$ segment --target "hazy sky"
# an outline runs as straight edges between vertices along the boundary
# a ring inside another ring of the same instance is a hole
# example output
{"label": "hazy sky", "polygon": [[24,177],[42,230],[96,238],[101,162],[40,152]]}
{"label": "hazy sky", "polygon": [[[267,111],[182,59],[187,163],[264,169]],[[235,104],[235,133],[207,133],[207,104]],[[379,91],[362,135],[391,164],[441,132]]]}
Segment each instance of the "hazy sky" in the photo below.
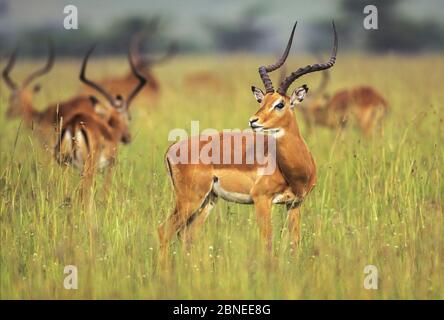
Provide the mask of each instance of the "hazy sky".
{"label": "hazy sky", "polygon": [[[160,14],[167,18],[170,34],[176,37],[204,37],[206,33],[202,29],[202,19],[216,19],[220,21],[228,21],[237,19],[241,14],[242,10],[254,4],[261,4],[267,11],[260,20],[265,25],[273,26],[275,30],[287,30],[296,19],[300,22],[298,28],[300,32],[304,33],[304,27],[312,22],[321,18],[330,19],[337,17],[341,14],[337,7],[339,1],[323,0],[314,0],[306,1],[292,0],[268,1],[254,0],[162,0],[158,1],[154,0],[45,0],[34,1],[22,0],[0,0],[0,8],[3,13],[0,17],[0,30],[9,33],[30,28],[50,26],[62,28],[63,14],[64,5],[73,4],[78,7],[80,28],[87,26],[95,28],[99,30],[105,28],[112,20],[129,15],[147,15]],[[417,19],[430,18],[442,21],[441,15],[444,11],[444,0],[429,0],[425,1],[405,0],[402,5],[402,9],[408,14]],[[282,42],[287,36],[287,31],[277,35],[275,40]]]}
{"label": "hazy sky", "polygon": [[127,15],[150,15],[158,13],[171,18],[170,23],[176,27],[176,32],[186,32],[200,27],[199,22],[200,18],[230,19],[230,17],[237,17],[243,9],[254,4],[260,4],[266,8],[267,12],[264,16],[264,20],[287,24],[288,20],[301,19],[313,19],[328,16],[335,11],[335,5],[333,1],[323,0],[313,0],[303,6],[301,1],[289,0],[273,1],[243,0],[227,0],[223,1],[207,0],[128,0],[124,1],[110,0],[41,0],[37,1],[17,0],[0,0],[6,3],[9,12],[1,18],[1,26],[10,29],[25,28],[33,26],[41,26],[45,24],[61,24],[63,17],[63,6],[70,4],[78,6],[80,22],[100,28],[106,25],[110,20]]}

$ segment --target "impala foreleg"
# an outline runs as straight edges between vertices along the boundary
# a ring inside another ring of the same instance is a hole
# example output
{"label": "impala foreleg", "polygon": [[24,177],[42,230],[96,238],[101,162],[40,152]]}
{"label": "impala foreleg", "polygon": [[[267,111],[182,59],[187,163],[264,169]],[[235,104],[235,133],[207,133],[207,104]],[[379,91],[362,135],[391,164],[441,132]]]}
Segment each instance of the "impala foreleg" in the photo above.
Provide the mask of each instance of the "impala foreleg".
{"label": "impala foreleg", "polygon": [[265,242],[267,249],[270,250],[272,249],[272,229],[271,214],[271,210],[272,198],[262,195],[260,196],[253,197],[254,201],[254,205],[257,221],[259,228],[260,233]]}

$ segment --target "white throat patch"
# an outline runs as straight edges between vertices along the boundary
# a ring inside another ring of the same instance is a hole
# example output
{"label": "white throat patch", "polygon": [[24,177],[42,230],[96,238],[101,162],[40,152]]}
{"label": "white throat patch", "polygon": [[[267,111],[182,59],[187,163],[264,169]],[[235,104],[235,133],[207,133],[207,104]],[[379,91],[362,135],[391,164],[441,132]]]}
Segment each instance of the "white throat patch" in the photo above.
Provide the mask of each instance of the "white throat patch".
{"label": "white throat patch", "polygon": [[285,135],[285,131],[284,129],[280,129],[275,133],[273,134],[276,139],[278,139],[284,136]]}

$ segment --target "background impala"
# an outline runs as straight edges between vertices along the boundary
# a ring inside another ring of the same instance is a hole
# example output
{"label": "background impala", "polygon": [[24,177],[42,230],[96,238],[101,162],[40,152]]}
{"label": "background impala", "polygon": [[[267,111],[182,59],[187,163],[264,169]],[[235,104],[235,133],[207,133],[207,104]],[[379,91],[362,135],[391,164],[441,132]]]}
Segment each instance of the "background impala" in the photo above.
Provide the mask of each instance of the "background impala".
{"label": "background impala", "polygon": [[113,95],[101,86],[93,81],[88,79],[85,74],[88,60],[95,47],[94,45],[88,52],[83,60],[80,75],[80,80],[102,95],[109,102],[108,110],[101,110],[102,106],[97,105],[99,100],[94,96],[90,96],[91,101],[94,105],[94,112],[78,112],[62,124],[59,137],[55,147],[55,158],[62,164],[71,164],[82,170],[84,182],[83,189],[90,189],[93,176],[96,171],[103,168],[108,167],[108,175],[117,155],[118,146],[120,142],[129,143],[131,139],[129,131],[129,119],[128,110],[133,100],[142,89],[146,82],[146,80],[138,71],[133,60],[130,49],[128,57],[133,76],[138,82],[125,99],[119,92]]}
{"label": "background impala", "polygon": [[34,96],[37,92],[41,90],[41,84],[32,85],[38,78],[48,73],[54,65],[54,50],[52,42],[48,42],[49,46],[48,58],[45,65],[30,74],[19,84],[14,81],[10,74],[15,64],[18,48],[16,48],[10,56],[8,61],[2,72],[3,78],[10,92],[8,107],[6,114],[9,118],[20,117],[28,127],[36,130],[46,142],[55,141],[57,133],[57,128],[64,119],[65,121],[78,112],[87,113],[95,112],[90,98],[86,95],[78,95],[59,103],[53,103],[41,111],[35,107]]}
{"label": "background impala", "polygon": [[375,129],[382,129],[382,122],[388,111],[388,104],[385,98],[371,86],[357,86],[336,91],[332,94],[327,93],[327,87],[331,77],[328,72],[325,72],[322,77],[320,85],[310,96],[307,102],[301,109],[305,121],[309,131],[313,131],[313,126],[318,125],[325,126],[334,129],[340,129],[346,127],[350,122],[356,126],[368,137]]}

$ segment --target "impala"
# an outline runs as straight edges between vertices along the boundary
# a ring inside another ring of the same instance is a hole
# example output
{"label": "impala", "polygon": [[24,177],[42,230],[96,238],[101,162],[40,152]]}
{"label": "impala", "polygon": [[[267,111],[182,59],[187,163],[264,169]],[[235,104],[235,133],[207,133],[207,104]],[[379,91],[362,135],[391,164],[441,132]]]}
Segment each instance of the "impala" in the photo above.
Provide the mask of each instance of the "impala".
{"label": "impala", "polygon": [[52,44],[49,42],[49,53],[47,62],[44,66],[27,76],[19,85],[12,79],[10,74],[15,64],[18,48],[13,51],[2,73],[3,78],[8,87],[11,91],[8,108],[6,113],[8,117],[21,117],[26,124],[32,128],[36,127],[38,132],[42,134],[46,137],[49,134],[55,137],[57,127],[60,122],[69,118],[77,112],[88,113],[94,112],[93,105],[99,103],[96,101],[92,101],[90,96],[84,95],[79,95],[60,103],[55,103],[47,107],[42,112],[36,109],[33,102],[34,94],[40,90],[40,85],[36,84],[33,88],[31,84],[37,79],[50,71],[54,63],[54,52]]}
{"label": "impala", "polygon": [[[316,184],[316,164],[301,134],[293,112],[297,104],[302,102],[308,90],[306,84],[296,88],[290,96],[286,94],[291,84],[303,75],[331,68],[335,64],[337,49],[337,35],[333,22],[334,43],[330,59],[326,63],[309,65],[298,69],[283,80],[275,92],[268,73],[278,69],[283,65],[289,53],[296,27],[295,23],[283,55],[276,64],[259,67],[259,73],[265,87],[265,93],[257,87],[252,87],[253,94],[260,106],[259,110],[249,119],[249,123],[254,132],[250,134],[254,145],[247,146],[246,139],[240,139],[241,143],[234,145],[230,151],[223,147],[220,151],[220,156],[225,158],[224,153],[230,152],[230,156],[236,151],[242,154],[243,163],[233,164],[198,161],[190,164],[177,162],[177,153],[187,151],[192,153],[198,139],[197,149],[201,152],[206,149],[212,140],[218,140],[222,143],[238,138],[236,132],[228,136],[222,133],[215,134],[208,139],[204,137],[194,137],[174,143],[167,151],[165,158],[169,174],[171,178],[176,200],[175,208],[164,223],[159,226],[158,231],[161,249],[165,254],[168,244],[174,235],[180,231],[185,231],[185,235],[190,235],[195,228],[202,225],[218,198],[239,203],[254,205],[259,228],[268,248],[271,249],[272,243],[271,204],[285,204],[288,210],[289,228],[295,246],[300,238],[300,207],[304,199]],[[263,174],[263,161],[245,162],[251,149],[257,148],[257,140],[276,141],[275,156],[266,147],[264,155],[277,163],[272,173]]]}
{"label": "impala", "polygon": [[[106,99],[110,106],[110,110],[97,109],[92,113],[78,113],[67,121],[63,123],[58,140],[55,147],[55,156],[59,163],[71,164],[76,167],[82,170],[85,181],[86,188],[91,184],[93,175],[96,169],[102,169],[113,165],[117,152],[119,142],[128,143],[130,139],[128,124],[128,109],[134,99],[146,83],[146,79],[139,73],[129,53],[129,60],[132,72],[137,80],[136,84],[126,99],[120,94],[113,96],[100,85],[86,78],[85,74],[88,61],[90,56],[94,49],[94,45],[87,53],[83,60],[80,75],[80,80],[88,86],[92,88]],[[90,100],[96,105],[98,100],[93,95]]]}
{"label": "impala", "polygon": [[185,88],[191,92],[205,92],[212,91],[210,92],[230,91],[225,86],[225,85],[218,75],[213,72],[209,71],[200,71],[198,72],[190,73],[184,77],[183,82]]}
{"label": "impala", "polygon": [[[135,66],[140,74],[147,80],[147,84],[141,92],[140,91],[139,97],[152,103],[157,99],[160,94],[160,86],[156,76],[153,74],[152,69],[153,65],[166,61],[174,55],[177,49],[174,44],[170,45],[169,49],[163,56],[156,59],[154,58],[149,58],[140,54],[140,48],[143,37],[143,33],[139,33],[132,38],[130,46],[131,53]],[[128,73],[120,77],[108,77],[97,82],[102,86],[108,88],[109,91],[114,92],[118,92],[122,94],[129,93],[137,84],[137,79],[135,79],[131,70]],[[90,86],[84,86],[81,92],[92,92]]]}
{"label": "impala", "polygon": [[330,96],[325,92],[329,81],[329,74],[327,70],[323,75],[319,88],[312,94],[307,99],[306,103],[301,108],[302,114],[310,132],[314,125],[322,125],[333,129],[345,127],[352,116],[365,136],[369,136],[375,127],[380,126],[383,119],[387,113],[388,109],[388,105],[384,97],[372,87],[366,86],[360,86],[348,89],[341,90]]}

